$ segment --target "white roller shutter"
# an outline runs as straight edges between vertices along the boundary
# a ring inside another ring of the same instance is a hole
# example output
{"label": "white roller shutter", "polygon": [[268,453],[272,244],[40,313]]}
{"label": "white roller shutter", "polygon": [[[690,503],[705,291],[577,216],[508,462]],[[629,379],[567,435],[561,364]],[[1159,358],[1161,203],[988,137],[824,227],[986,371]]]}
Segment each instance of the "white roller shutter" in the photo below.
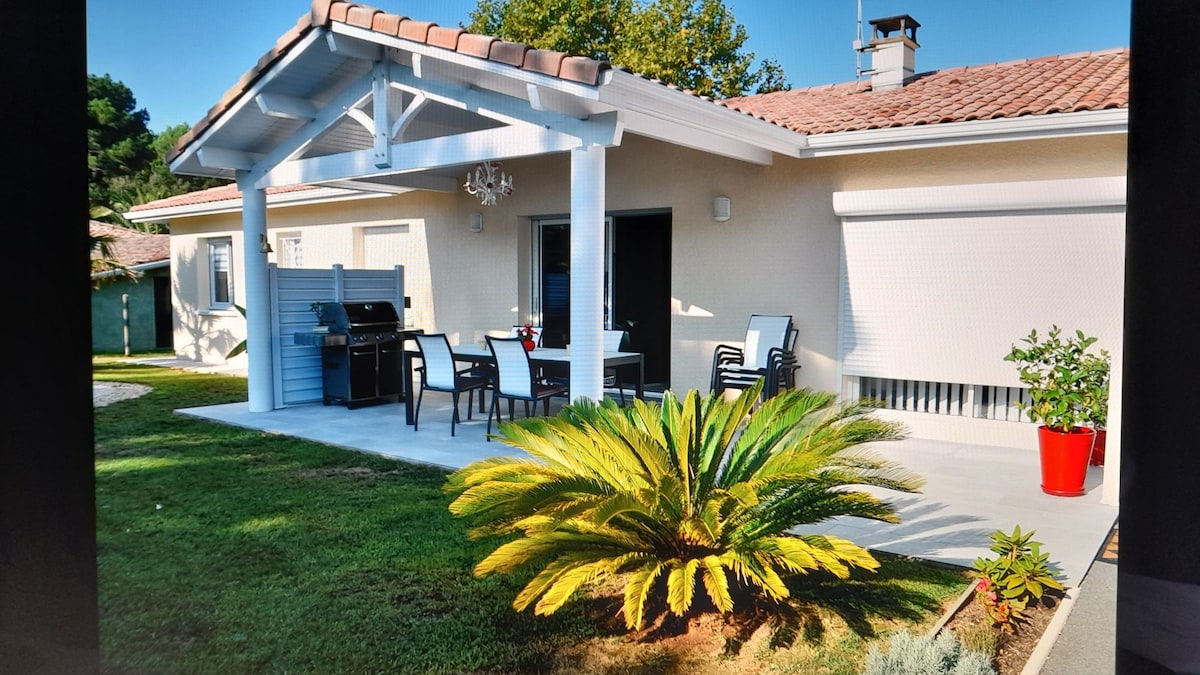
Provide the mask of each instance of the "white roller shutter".
{"label": "white roller shutter", "polygon": [[1120,346],[1122,319],[1125,181],[1119,177],[1105,178],[835,193],[833,206],[843,221],[843,249],[840,347],[843,375],[1009,387],[1019,385],[1013,365],[1002,360],[1012,344],[1032,329],[1058,325],[1100,337],[1102,347]]}

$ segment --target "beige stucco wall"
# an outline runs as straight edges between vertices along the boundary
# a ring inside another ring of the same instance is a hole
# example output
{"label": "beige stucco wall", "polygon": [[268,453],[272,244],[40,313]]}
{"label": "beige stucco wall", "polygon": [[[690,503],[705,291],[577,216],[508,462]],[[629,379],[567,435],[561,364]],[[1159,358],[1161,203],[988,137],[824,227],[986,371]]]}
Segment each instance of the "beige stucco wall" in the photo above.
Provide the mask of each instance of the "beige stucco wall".
{"label": "beige stucco wall", "polygon": [[[831,196],[834,191],[1117,175],[1125,174],[1125,137],[1106,136],[804,159],[777,158],[772,167],[749,164],[626,134],[621,146],[607,152],[606,209],[611,212],[669,209],[672,215],[672,389],[707,388],[713,345],[742,339],[750,313],[791,313],[799,329],[800,384],[837,390],[837,318],[840,224],[832,209]],[[504,162],[504,169],[515,177],[515,193],[493,207],[483,207],[468,194],[415,193],[316,206],[269,208],[267,225],[271,242],[280,231],[302,231],[305,267],[355,266],[354,226],[402,222],[421,230],[429,247],[429,286],[435,311],[426,330],[448,331],[452,340],[475,340],[487,331],[502,331],[527,314],[530,293],[530,222],[536,218],[570,213],[570,164],[566,154]],[[207,265],[204,238],[228,234],[234,243],[234,295],[241,304],[242,252],[240,213],[172,220],[171,225],[176,313],[176,351],[192,359],[217,360],[245,334],[242,319],[235,311],[207,312]],[[732,219],[719,224],[711,218],[712,199],[720,194],[732,199]],[[484,231],[472,234],[467,226],[471,212],[484,213]]]}

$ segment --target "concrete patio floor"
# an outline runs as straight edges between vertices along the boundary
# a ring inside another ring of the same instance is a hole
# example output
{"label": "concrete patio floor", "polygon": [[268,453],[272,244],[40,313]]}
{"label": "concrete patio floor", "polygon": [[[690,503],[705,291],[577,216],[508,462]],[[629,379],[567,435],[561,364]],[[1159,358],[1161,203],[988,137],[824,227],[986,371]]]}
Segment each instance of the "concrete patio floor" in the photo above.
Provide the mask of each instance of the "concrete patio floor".
{"label": "concrete patio floor", "polygon": [[[1100,503],[1103,467],[1090,467],[1086,495],[1070,498],[1049,496],[1040,491],[1038,460],[1032,428],[1030,451],[916,439],[874,444],[875,451],[927,479],[921,494],[878,492],[897,507],[902,521],[895,525],[845,517],[803,528],[803,532],[826,532],[845,537],[864,547],[969,567],[978,556],[988,556],[989,534],[998,529],[1009,532],[1018,524],[1024,532],[1032,529],[1069,587],[1078,586],[1101,549],[1118,515],[1117,507]],[[250,413],[246,402],[178,410],[180,414],[380,455],[454,469],[483,458],[520,452],[503,443],[485,440],[486,414],[459,422],[456,438],[450,436],[449,395],[428,393],[423,404],[419,432],[405,424],[403,406],[394,402],[349,409],[339,405],[308,404],[262,413]]]}

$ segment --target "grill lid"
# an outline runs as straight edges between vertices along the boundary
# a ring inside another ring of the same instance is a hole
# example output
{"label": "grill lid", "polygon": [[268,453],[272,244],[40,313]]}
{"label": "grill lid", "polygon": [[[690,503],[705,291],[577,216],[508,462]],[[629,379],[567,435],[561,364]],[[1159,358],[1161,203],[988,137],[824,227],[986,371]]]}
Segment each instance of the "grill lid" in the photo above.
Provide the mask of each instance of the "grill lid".
{"label": "grill lid", "polygon": [[376,329],[385,327],[389,330],[395,330],[400,319],[393,304],[387,301],[371,301],[369,302],[328,302],[322,304],[322,315],[330,327],[331,331],[352,332],[359,330]]}

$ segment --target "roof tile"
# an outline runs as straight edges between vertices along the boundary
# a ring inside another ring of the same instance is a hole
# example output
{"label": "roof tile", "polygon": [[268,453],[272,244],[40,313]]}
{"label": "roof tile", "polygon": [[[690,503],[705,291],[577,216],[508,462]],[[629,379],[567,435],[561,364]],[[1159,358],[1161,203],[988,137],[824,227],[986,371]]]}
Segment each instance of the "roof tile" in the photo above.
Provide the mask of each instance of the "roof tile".
{"label": "roof tile", "polygon": [[492,44],[498,39],[490,36],[475,34],[465,34],[460,37],[457,49],[460,53],[486,59],[490,52]]}
{"label": "roof tile", "polygon": [[533,49],[529,49],[525,54],[525,59],[522,65],[524,69],[542,73],[547,75],[558,76],[562,61],[567,56],[565,53],[551,50]]}
{"label": "roof tile", "polygon": [[437,25],[433,25],[429,28],[427,43],[432,46],[453,50],[458,49],[460,37],[467,31],[460,28],[443,27]]}
{"label": "roof tile", "polygon": [[765,119],[802,133],[817,134],[986,119],[1121,108],[1128,107],[1129,49],[1117,49],[1062,56],[1055,56],[970,67],[959,67],[921,74],[902,88],[874,92],[867,82],[854,82],[720,100],[720,105]]}
{"label": "roof tile", "polygon": [[400,22],[398,37],[424,43],[427,41],[430,28],[435,25],[431,22],[410,19]]}
{"label": "roof tile", "polygon": [[[89,234],[94,237],[103,236],[111,237],[113,241],[110,245],[115,259],[125,266],[132,266],[170,259],[170,234],[151,234],[130,228],[117,226],[93,220],[89,223]],[[92,258],[99,257],[99,251],[94,250],[90,253]]]}
{"label": "roof tile", "polygon": [[503,63],[520,68],[525,63],[525,54],[531,49],[529,45],[501,40],[497,40],[496,42],[492,43],[488,58],[492,61]]}

